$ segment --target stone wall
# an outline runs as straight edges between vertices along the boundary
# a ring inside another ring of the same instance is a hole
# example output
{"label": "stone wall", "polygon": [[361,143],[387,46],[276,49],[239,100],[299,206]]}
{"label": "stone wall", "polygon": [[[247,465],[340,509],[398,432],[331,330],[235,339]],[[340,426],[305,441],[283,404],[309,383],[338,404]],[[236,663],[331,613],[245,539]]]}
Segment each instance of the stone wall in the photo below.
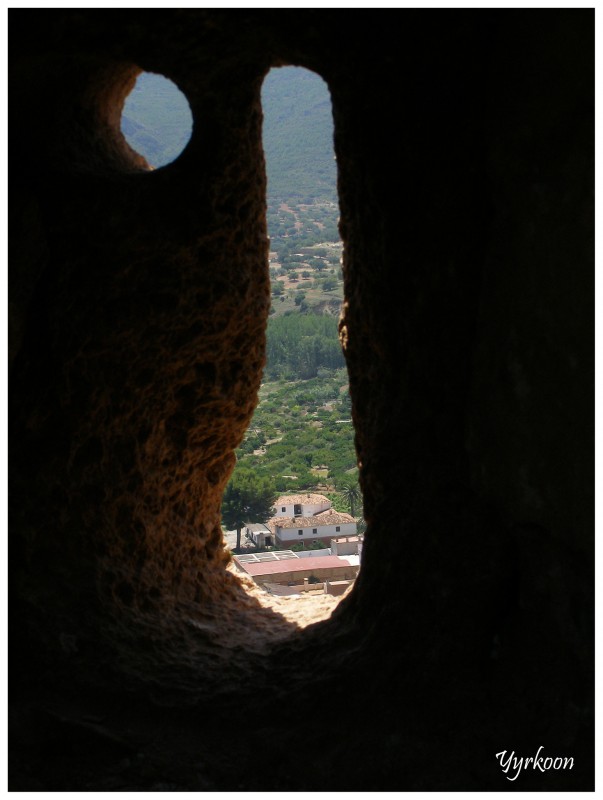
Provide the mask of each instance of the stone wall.
{"label": "stone wall", "polygon": [[[592,11],[242,10],[22,10],[11,10],[10,408],[12,788],[48,790],[313,790],[508,789],[494,754],[505,748],[530,756],[542,745],[553,755],[575,756],[574,771],[521,775],[522,790],[592,788]],[[220,498],[257,400],[269,299],[260,88],[269,67],[297,63],[322,74],[332,92],[344,256],[345,301],[340,330],[348,367],[367,528],[360,577],[330,620],[308,627],[264,605],[226,570],[219,525]],[[121,105],[139,70],[161,72],[184,90],[195,118],[192,139],[183,156],[165,169],[150,172],[118,132]],[[295,762],[290,715],[349,712],[343,678],[356,685],[354,719],[335,749],[316,735],[316,764],[301,774]],[[252,770],[246,741],[258,733],[274,742],[270,775]]]}

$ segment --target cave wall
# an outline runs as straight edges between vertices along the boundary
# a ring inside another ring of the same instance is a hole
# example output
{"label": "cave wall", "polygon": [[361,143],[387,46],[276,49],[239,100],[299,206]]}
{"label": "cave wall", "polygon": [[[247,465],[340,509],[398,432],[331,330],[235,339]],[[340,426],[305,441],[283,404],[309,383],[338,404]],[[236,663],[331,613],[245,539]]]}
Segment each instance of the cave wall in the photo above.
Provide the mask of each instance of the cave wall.
{"label": "cave wall", "polygon": [[[78,683],[77,709],[99,691],[155,698],[136,712],[150,730],[168,729],[162,710],[173,704],[173,728],[189,732],[175,759],[157,769],[162,774],[178,765],[180,788],[395,789],[509,788],[493,755],[504,747],[531,754],[541,745],[578,759],[574,772],[527,775],[520,788],[588,788],[592,781],[592,449],[592,13],[588,11],[452,11],[200,10],[11,10],[11,264],[10,311],[11,646],[18,725],[15,781],[20,787],[98,788],[103,762],[95,739],[77,770],[69,759],[49,773],[43,745],[28,738],[36,711],[22,704],[37,684],[36,708]],[[262,608],[226,570],[219,525],[220,498],[233,464],[233,453],[252,415],[263,366],[269,295],[260,87],[268,68],[291,63],[314,69],[328,82],[332,94],[344,254],[345,303],[340,328],[347,361],[368,532],[360,577],[331,620],[301,632],[294,624],[273,655],[249,653],[249,632],[284,626],[278,614]],[[164,73],[185,91],[195,119],[191,143],[174,165],[151,173],[119,135],[119,109],[139,69]],[[358,686],[349,730],[335,750],[351,764],[345,777],[331,773],[326,737],[309,773],[294,770],[294,733],[284,707],[301,708],[308,721],[321,718],[321,702],[349,717],[341,676]],[[191,768],[190,749],[207,733],[197,717],[186,717],[187,692],[235,743],[240,759],[222,770]],[[268,713],[272,738],[284,743],[274,772],[251,776],[242,738],[263,728],[250,711],[259,703],[248,682],[275,691]],[[228,683],[226,705],[241,725],[227,727],[214,690]],[[134,777],[114,779],[148,789],[157,778],[134,768]]]}

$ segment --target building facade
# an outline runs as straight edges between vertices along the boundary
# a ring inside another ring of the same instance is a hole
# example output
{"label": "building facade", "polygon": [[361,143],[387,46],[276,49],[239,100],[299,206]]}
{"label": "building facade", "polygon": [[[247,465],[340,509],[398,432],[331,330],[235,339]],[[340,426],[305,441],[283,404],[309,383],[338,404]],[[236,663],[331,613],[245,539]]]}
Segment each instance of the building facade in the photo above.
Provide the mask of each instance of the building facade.
{"label": "building facade", "polygon": [[245,528],[245,532],[246,538],[254,542],[254,544],[259,548],[274,546],[274,535],[271,529],[267,525],[260,523],[248,523]]}
{"label": "building facade", "polygon": [[356,522],[350,515],[330,511],[311,517],[277,518],[269,521],[268,525],[274,532],[277,546],[289,547],[297,542],[306,545],[313,541],[319,541],[329,547],[332,539],[344,536],[354,536],[357,532]]}
{"label": "building facade", "polygon": [[323,495],[310,493],[295,495],[287,495],[277,498],[274,505],[274,517],[312,516],[327,510],[331,508],[331,503],[329,499]]}

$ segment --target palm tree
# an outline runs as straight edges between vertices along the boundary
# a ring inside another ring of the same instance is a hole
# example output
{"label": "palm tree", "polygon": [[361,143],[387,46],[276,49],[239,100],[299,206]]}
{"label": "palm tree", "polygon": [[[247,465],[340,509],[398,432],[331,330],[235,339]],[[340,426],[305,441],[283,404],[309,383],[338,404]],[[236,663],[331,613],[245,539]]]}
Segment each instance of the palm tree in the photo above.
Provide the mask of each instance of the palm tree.
{"label": "palm tree", "polygon": [[361,497],[358,486],[353,484],[343,484],[339,490],[341,494],[347,502],[350,508],[351,517],[355,517],[355,504]]}

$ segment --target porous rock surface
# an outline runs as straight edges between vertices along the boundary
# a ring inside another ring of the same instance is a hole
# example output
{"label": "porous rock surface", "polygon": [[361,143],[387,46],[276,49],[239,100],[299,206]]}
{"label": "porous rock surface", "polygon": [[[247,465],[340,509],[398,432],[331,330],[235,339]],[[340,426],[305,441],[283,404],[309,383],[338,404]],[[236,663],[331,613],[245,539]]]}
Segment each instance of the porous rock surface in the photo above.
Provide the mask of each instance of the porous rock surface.
{"label": "porous rock surface", "polygon": [[[592,787],[592,317],[592,13],[588,11],[459,11],[30,9],[10,11],[11,61],[10,521],[11,595],[11,788],[18,790],[362,790],[509,789],[494,754],[502,750],[575,756],[575,770],[524,774],[520,789],[586,789]],[[220,532],[220,499],[255,406],[264,362],[264,332],[270,304],[260,88],[270,66],[303,65],[324,76],[332,93],[344,253],[345,304],[339,329],[348,365],[367,530],[363,566],[353,591],[331,612],[328,601],[271,602],[228,566]],[[195,118],[192,139],[180,159],[153,172],[119,134],[120,110],[139,69],[165,74],[184,90]]]}

